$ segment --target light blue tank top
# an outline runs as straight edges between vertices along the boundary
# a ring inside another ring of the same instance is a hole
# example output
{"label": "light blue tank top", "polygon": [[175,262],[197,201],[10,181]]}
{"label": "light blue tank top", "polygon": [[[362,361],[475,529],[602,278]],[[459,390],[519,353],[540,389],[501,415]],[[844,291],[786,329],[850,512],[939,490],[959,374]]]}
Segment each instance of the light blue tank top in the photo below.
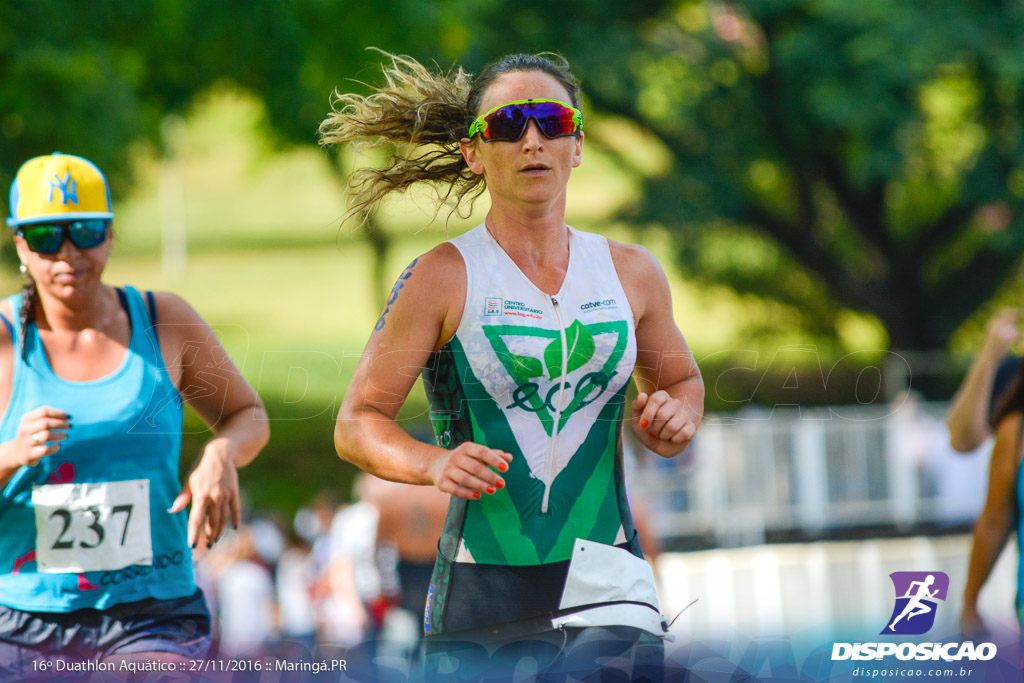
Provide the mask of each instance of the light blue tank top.
{"label": "light blue tank top", "polygon": [[[23,414],[45,404],[68,412],[72,426],[58,453],[43,458],[36,466],[20,468],[0,494],[0,603],[24,611],[63,612],[86,608],[99,608],[149,598],[165,599],[190,595],[195,591],[191,553],[187,543],[185,510],[172,516],[166,512],[180,490],[179,465],[183,413],[181,398],[166,370],[143,298],[134,288],[125,288],[131,327],[130,344],[121,366],[111,374],[93,381],[73,382],[57,377],[49,364],[35,324],[30,322],[25,334],[25,355],[19,345],[19,320],[13,320],[14,362],[11,400],[0,426],[0,443],[13,439]],[[20,310],[21,294],[9,298],[13,312]]]}

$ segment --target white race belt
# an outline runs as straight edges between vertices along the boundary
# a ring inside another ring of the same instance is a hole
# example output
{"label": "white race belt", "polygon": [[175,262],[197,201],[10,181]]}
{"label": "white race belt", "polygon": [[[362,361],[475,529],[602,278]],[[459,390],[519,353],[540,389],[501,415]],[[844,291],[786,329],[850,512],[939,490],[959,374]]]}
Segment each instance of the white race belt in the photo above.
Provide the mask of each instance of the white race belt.
{"label": "white race belt", "polygon": [[663,637],[668,629],[660,613],[653,574],[650,565],[627,550],[582,539],[576,539],[559,611],[579,609],[552,620],[554,626],[586,627],[591,626],[630,626]]}
{"label": "white race belt", "polygon": [[132,565],[151,565],[153,560],[150,517],[149,479],[126,481],[33,486],[32,499],[35,510],[36,532],[36,559],[38,571],[44,573],[69,573],[116,570]]}

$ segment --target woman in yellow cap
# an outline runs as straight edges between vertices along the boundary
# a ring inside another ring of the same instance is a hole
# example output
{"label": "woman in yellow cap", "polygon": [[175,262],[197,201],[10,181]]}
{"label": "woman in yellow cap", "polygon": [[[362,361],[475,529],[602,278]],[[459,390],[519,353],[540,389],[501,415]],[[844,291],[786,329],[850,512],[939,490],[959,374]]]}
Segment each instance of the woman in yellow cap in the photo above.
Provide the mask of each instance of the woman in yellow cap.
{"label": "woman in yellow cap", "polygon": [[[88,662],[120,665],[117,660],[157,659],[184,670],[210,646],[210,616],[193,579],[191,548],[214,543],[229,522],[237,526],[240,512],[237,467],[252,461],[269,438],[266,416],[258,396],[241,376],[206,323],[185,301],[175,295],[108,286],[100,280],[112,246],[112,213],[106,180],[97,167],[83,158],[57,153],[26,161],[12,185],[9,220],[27,284],[21,293],[0,301],[0,488],[0,679],[37,674],[60,658],[68,668]],[[213,430],[184,485],[178,477],[183,401],[187,401]]]}

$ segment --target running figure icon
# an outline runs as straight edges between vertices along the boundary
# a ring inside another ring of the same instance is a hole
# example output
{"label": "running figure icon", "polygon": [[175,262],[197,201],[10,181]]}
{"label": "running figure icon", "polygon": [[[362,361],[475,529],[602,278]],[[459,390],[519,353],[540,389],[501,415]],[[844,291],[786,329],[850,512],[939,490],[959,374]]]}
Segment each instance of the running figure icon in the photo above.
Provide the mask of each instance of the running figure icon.
{"label": "running figure icon", "polygon": [[[935,582],[934,574],[929,574],[924,581],[917,581],[911,582],[903,598],[910,598],[902,611],[889,625],[887,630],[895,633],[895,625],[905,616],[908,621],[915,616],[932,612],[932,607],[922,601],[926,598],[934,598],[939,592],[938,588],[933,591],[928,590]],[[917,593],[913,595],[916,586]]]}

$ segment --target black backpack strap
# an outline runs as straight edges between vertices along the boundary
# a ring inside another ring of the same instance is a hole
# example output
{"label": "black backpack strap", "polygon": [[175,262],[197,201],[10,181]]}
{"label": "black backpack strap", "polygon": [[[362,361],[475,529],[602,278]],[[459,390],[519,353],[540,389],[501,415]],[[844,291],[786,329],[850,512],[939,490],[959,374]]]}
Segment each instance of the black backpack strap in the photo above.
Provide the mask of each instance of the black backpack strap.
{"label": "black backpack strap", "polygon": [[152,291],[146,291],[145,295],[148,305],[151,323],[153,326],[157,326],[157,310],[154,295]]}
{"label": "black backpack strap", "polygon": [[116,287],[115,290],[119,298],[120,303],[127,315],[128,313],[129,320],[131,319],[131,315],[128,301],[126,293],[124,289],[120,287]]}

